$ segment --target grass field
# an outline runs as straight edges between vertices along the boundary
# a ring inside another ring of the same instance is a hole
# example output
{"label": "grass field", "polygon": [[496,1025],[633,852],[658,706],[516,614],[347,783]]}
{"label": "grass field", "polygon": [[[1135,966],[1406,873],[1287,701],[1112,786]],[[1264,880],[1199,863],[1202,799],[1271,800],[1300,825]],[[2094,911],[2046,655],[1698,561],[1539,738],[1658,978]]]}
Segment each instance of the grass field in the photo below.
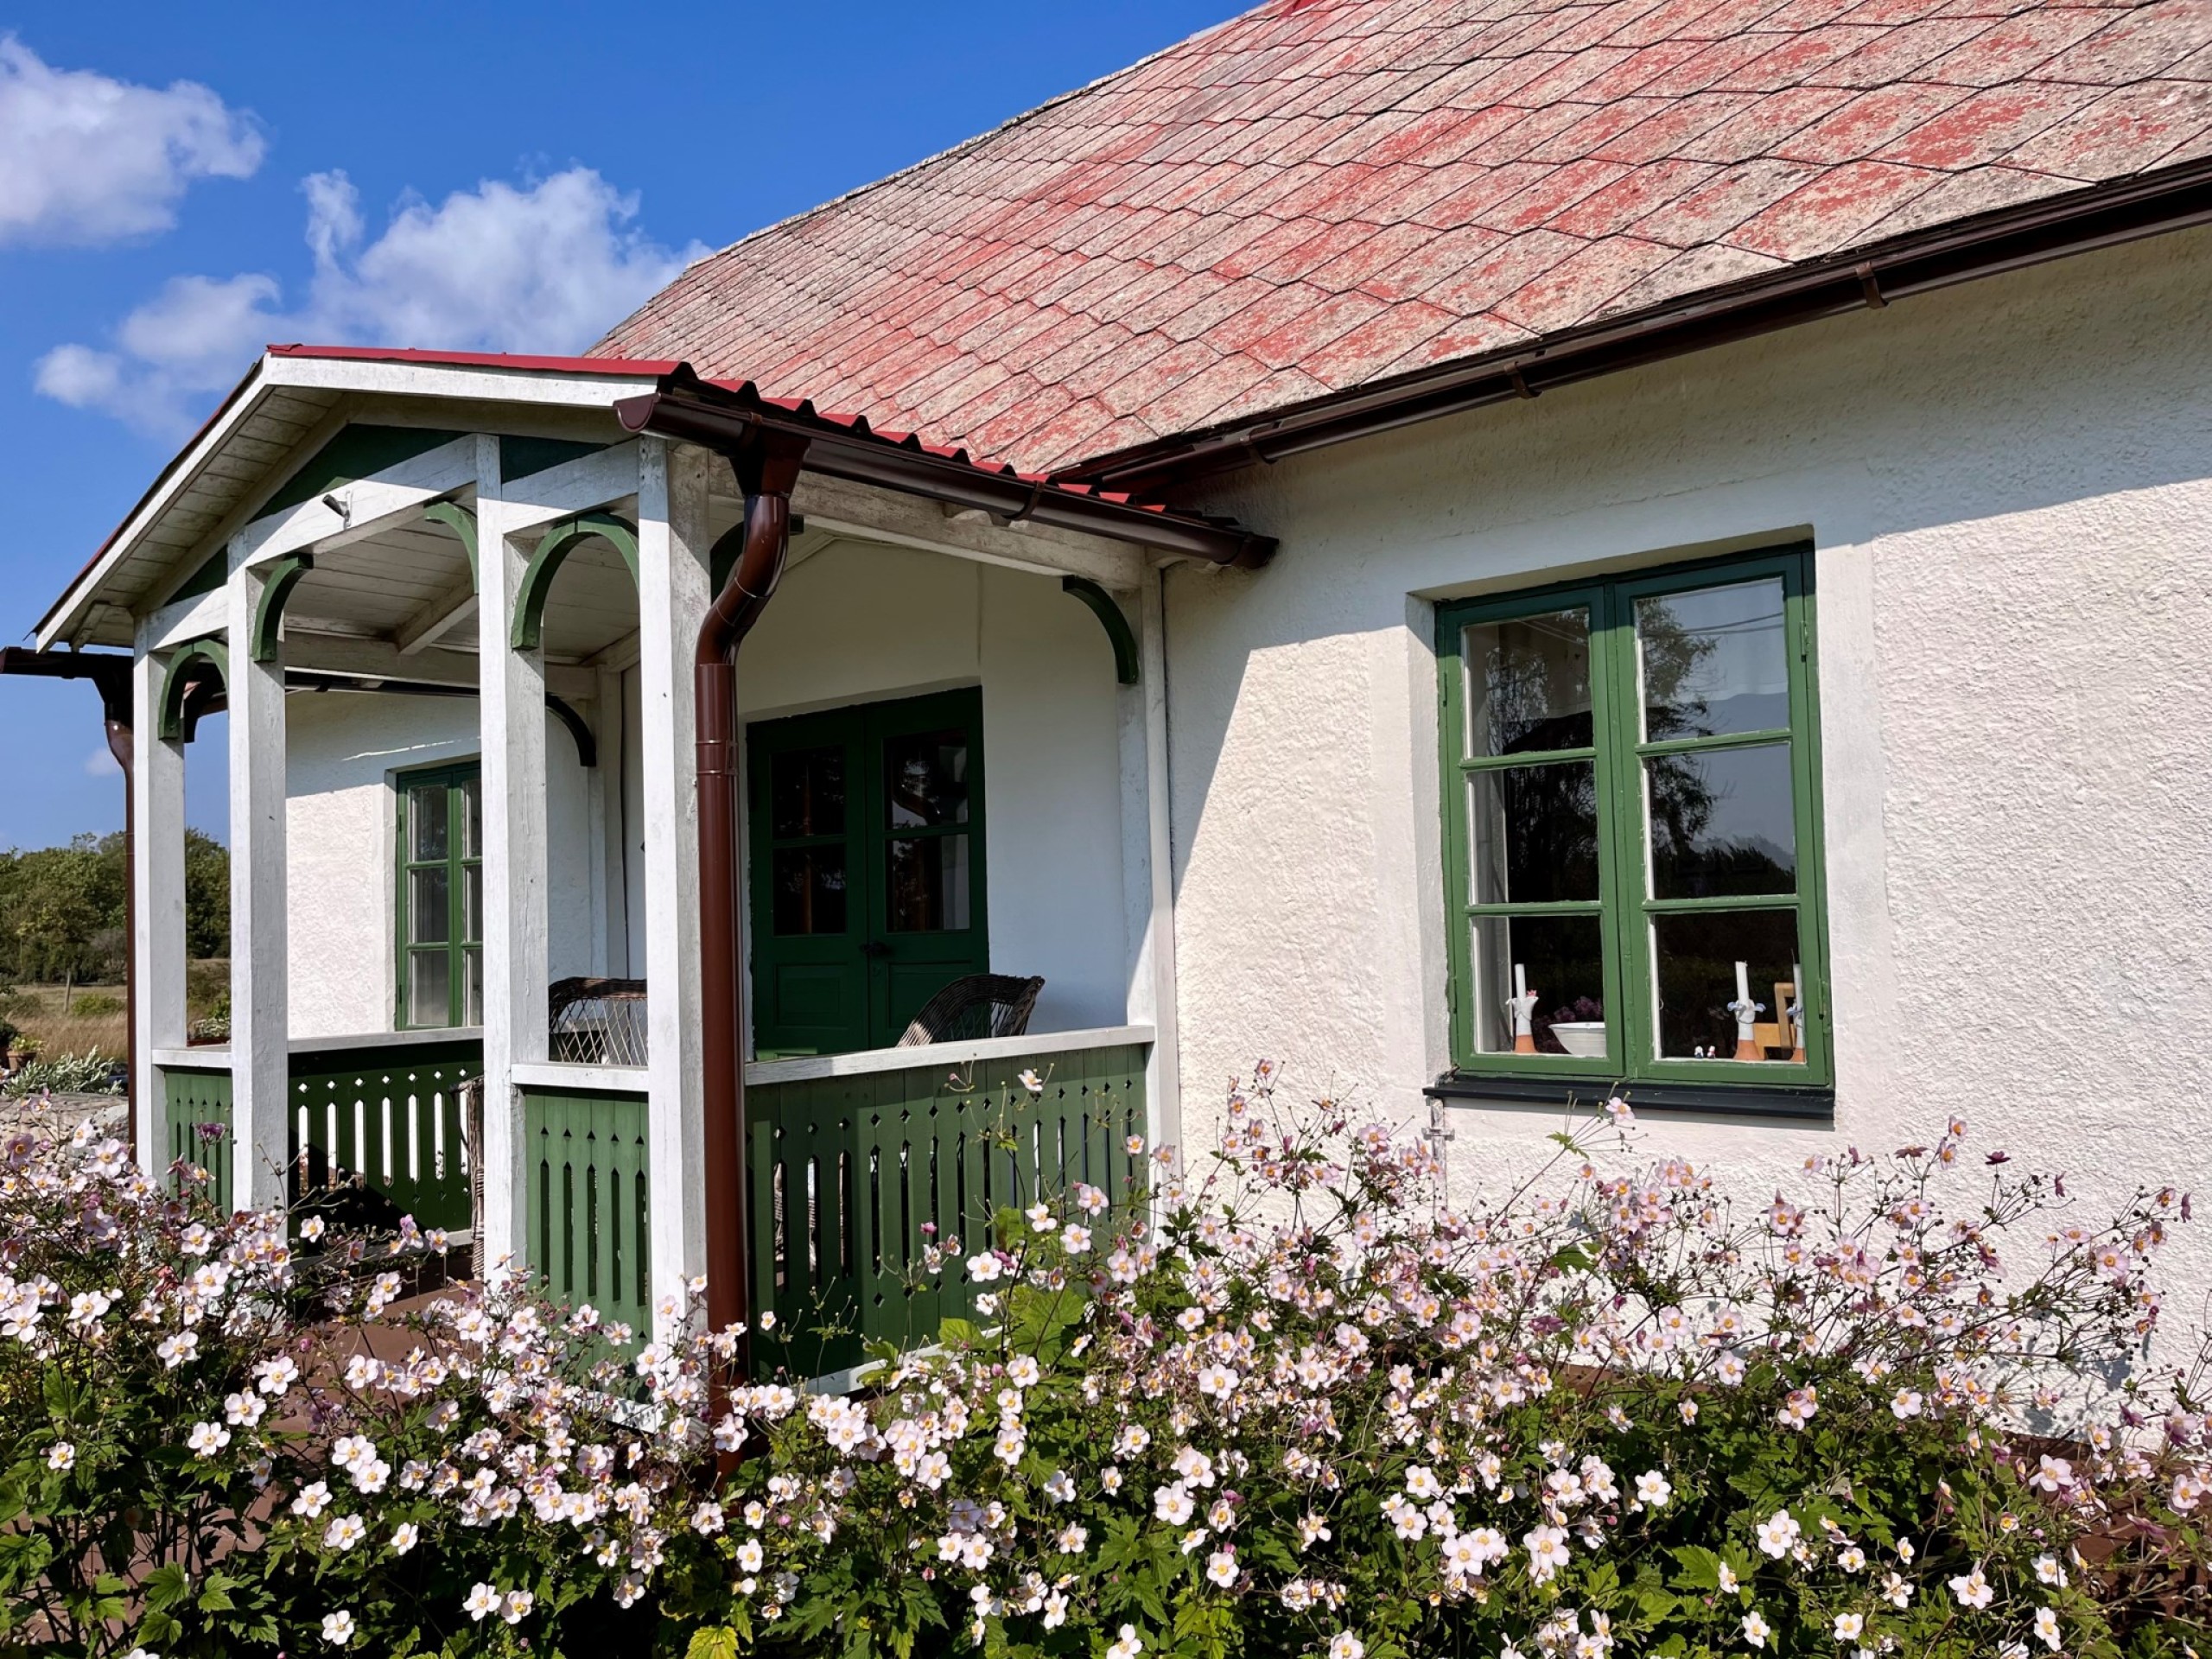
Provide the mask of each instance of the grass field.
{"label": "grass field", "polygon": [[[107,1056],[123,1057],[128,1044],[124,987],[120,984],[74,986],[25,984],[0,994],[0,1020],[37,1039],[41,1057],[50,1059],[98,1050]],[[202,1018],[225,993],[227,982],[227,962],[193,962],[188,972],[188,1014],[193,1020]]]}

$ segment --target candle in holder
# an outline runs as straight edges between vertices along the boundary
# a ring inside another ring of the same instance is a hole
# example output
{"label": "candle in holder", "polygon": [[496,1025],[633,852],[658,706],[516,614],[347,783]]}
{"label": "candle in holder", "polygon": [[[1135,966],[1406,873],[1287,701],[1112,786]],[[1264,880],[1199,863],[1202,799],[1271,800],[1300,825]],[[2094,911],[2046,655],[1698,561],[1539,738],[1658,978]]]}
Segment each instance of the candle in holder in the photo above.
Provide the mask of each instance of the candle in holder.
{"label": "candle in holder", "polygon": [[1737,1061],[1755,1061],[1763,1058],[1755,1037],[1756,1015],[1764,1006],[1751,999],[1747,962],[1735,962],[1736,1000],[1729,1005],[1729,1011],[1736,1017],[1737,1038],[1734,1057]]}
{"label": "candle in holder", "polygon": [[1520,1053],[1534,1053],[1537,1052],[1533,1033],[1533,1009],[1538,999],[1537,994],[1528,989],[1524,963],[1516,963],[1513,968],[1515,993],[1510,1002],[1514,1028],[1514,1052]]}

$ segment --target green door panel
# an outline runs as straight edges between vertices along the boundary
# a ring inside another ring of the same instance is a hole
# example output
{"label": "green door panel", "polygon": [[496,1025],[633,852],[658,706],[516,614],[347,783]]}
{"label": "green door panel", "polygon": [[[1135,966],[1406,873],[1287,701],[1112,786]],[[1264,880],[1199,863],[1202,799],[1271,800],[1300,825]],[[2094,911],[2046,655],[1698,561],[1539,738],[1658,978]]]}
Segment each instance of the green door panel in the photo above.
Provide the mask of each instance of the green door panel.
{"label": "green door panel", "polygon": [[892,1046],[925,1001],[953,979],[988,969],[985,910],[980,691],[970,689],[755,723],[748,732],[751,940],[756,1051],[763,1057],[846,1052]]}

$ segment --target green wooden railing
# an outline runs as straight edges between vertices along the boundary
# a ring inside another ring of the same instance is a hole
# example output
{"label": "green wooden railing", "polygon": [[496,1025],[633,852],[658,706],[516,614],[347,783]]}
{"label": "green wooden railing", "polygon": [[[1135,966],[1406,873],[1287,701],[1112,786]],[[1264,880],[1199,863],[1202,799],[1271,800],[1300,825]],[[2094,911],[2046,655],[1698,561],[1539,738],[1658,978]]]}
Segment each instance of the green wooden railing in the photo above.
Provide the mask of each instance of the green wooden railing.
{"label": "green wooden railing", "polygon": [[357,1181],[377,1213],[363,1219],[391,1221],[411,1215],[421,1227],[460,1231],[471,1226],[474,1157],[461,1095],[462,1086],[482,1076],[482,1042],[474,1039],[295,1053],[290,1060],[290,1166],[293,1199],[301,1201]]}
{"label": "green wooden railing", "polygon": [[232,1174],[230,1135],[232,1122],[232,1081],[228,1070],[162,1067],[161,1071],[164,1145],[169,1164],[181,1160],[209,1171],[208,1195],[226,1212],[232,1207]]}
{"label": "green wooden railing", "polygon": [[542,1276],[551,1296],[571,1305],[589,1304],[607,1319],[622,1321],[645,1334],[651,1327],[651,1249],[646,1100],[642,1094],[620,1095],[579,1089],[531,1087],[523,1091],[526,1192],[525,1247],[531,1267]]}
{"label": "green wooden railing", "polygon": [[[925,1249],[957,1236],[968,1255],[981,1248],[995,1211],[1054,1197],[1080,1180],[1122,1197],[1144,1162],[1125,1151],[1126,1137],[1145,1131],[1144,1046],[1135,1045],[1053,1052],[1047,1036],[1032,1056],[956,1067],[922,1059],[902,1070],[747,1087],[750,1251],[755,1309],[775,1312],[775,1331],[754,1337],[755,1368],[813,1376],[856,1363],[871,1338],[906,1344],[935,1339],[944,1318],[970,1314],[974,1291],[956,1263],[937,1275],[924,1272]],[[1046,1079],[1044,1092],[1033,1099],[1017,1077],[1030,1067]]]}

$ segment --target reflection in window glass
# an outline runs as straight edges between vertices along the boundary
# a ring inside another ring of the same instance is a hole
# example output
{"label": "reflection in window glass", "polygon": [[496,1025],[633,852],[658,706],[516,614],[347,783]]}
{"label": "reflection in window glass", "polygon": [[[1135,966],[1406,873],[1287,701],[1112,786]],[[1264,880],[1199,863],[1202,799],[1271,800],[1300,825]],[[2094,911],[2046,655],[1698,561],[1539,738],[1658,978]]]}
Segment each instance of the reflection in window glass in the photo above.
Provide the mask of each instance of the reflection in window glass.
{"label": "reflection in window glass", "polygon": [[480,858],[482,852],[482,824],[480,775],[471,775],[462,780],[460,785],[463,804],[462,823],[463,828],[462,856],[467,859]]}
{"label": "reflection in window glass", "polygon": [[1778,578],[1637,599],[1634,610],[1646,741],[1656,741],[1787,728],[1789,722],[1783,588]]}
{"label": "reflection in window glass", "polygon": [[423,1026],[445,1026],[450,1021],[451,960],[448,951],[440,949],[409,952],[409,995],[411,1015],[410,1024]]}
{"label": "reflection in window glass", "polygon": [[471,949],[465,953],[466,985],[464,1018],[463,1023],[471,1026],[480,1026],[483,1022],[483,980],[481,951]]}
{"label": "reflection in window glass", "polygon": [[1476,1001],[1472,1020],[1478,1050],[1508,1053],[1515,1049],[1516,1028],[1511,1009],[1518,985],[1535,995],[1531,1021],[1535,1049],[1540,1053],[1602,1056],[1606,1052],[1603,950],[1599,917],[1594,915],[1480,917],[1472,919]]}
{"label": "reflection in window glass", "polygon": [[1794,1046],[1777,987],[1793,984],[1801,952],[1795,912],[1785,909],[1661,914],[1652,919],[1660,1057],[1731,1059],[1737,1052],[1738,1018],[1731,1005],[1738,1001],[1739,978],[1752,1001],[1765,1005],[1754,1012],[1760,1058],[1788,1061]]}
{"label": "reflection in window glass", "polygon": [[448,868],[443,866],[410,872],[410,912],[413,927],[412,942],[418,944],[442,943],[450,939],[450,893]]}
{"label": "reflection in window glass", "polygon": [[968,836],[957,835],[892,841],[886,845],[888,931],[894,932],[963,931],[970,925]]}
{"label": "reflection in window glass", "polygon": [[771,828],[773,837],[786,838],[842,835],[845,830],[846,798],[843,747],[835,745],[778,753],[772,761]]}
{"label": "reflection in window glass", "polygon": [[1539,766],[1486,768],[1468,776],[1475,903],[1529,903],[1595,899],[1599,896],[1599,850],[1595,769],[1592,762],[1576,761]]}
{"label": "reflection in window glass", "polygon": [[1645,761],[1653,897],[1669,899],[1791,893],[1796,885],[1796,860],[1789,748],[1786,743],[1747,747],[1698,750],[1652,756]]}
{"label": "reflection in window glass", "polygon": [[442,781],[410,790],[409,818],[412,836],[412,860],[418,862],[442,860],[448,856],[448,785]]}
{"label": "reflection in window glass", "polygon": [[901,735],[886,740],[884,749],[886,797],[889,826],[895,830],[929,828],[968,821],[968,751],[964,730],[954,730]]}
{"label": "reflection in window glass", "polygon": [[1588,747],[1593,741],[1588,612],[1574,609],[1470,626],[1464,632],[1463,657],[1467,677],[1467,744],[1471,757]]}
{"label": "reflection in window glass", "polygon": [[846,851],[842,845],[777,849],[772,855],[772,881],[774,933],[783,938],[841,933],[847,931]]}

